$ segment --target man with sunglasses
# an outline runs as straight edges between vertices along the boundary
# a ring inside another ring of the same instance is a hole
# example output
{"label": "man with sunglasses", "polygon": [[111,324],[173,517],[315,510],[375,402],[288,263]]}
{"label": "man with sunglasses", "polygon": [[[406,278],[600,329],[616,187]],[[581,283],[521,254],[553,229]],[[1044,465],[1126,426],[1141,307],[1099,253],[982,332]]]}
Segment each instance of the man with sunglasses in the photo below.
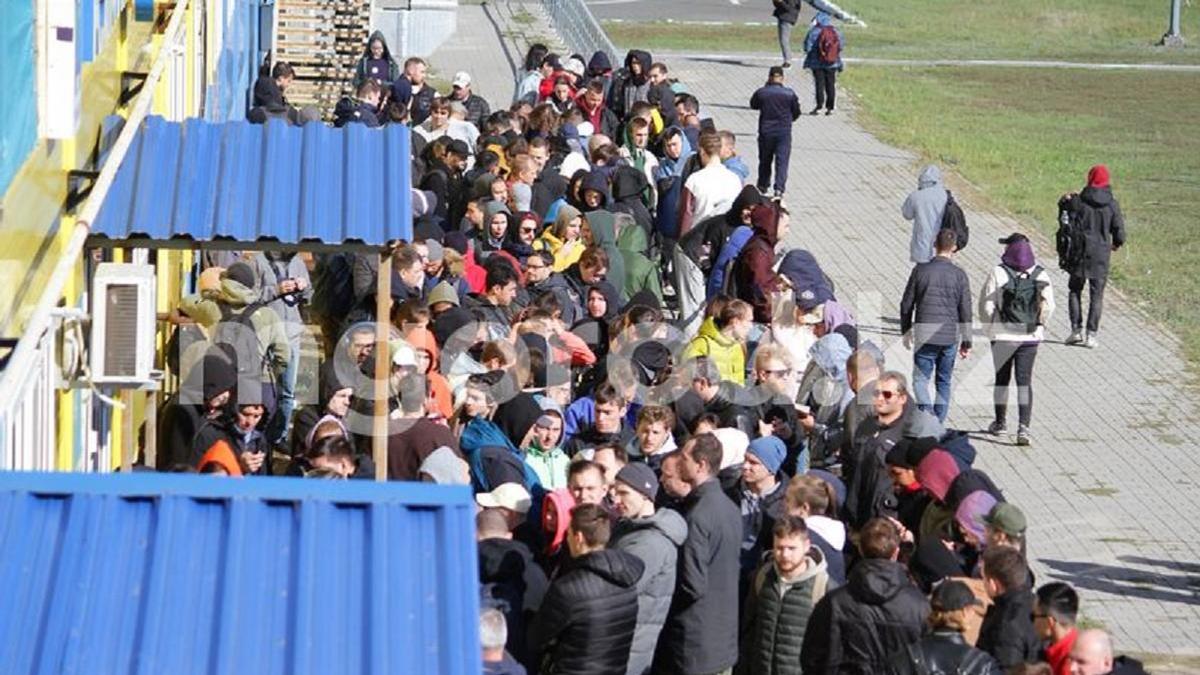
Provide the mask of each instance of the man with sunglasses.
{"label": "man with sunglasses", "polygon": [[572,326],[583,313],[577,302],[573,299],[570,285],[563,275],[553,270],[554,256],[547,250],[535,251],[526,259],[524,268],[525,274],[526,290],[531,300],[535,301],[544,294],[552,293],[557,300],[562,322],[567,326]]}
{"label": "man with sunglasses", "polygon": [[897,504],[885,459],[888,452],[903,437],[941,437],[945,431],[935,417],[918,409],[910,401],[906,377],[897,371],[887,371],[875,383],[873,403],[874,416],[864,420],[859,427],[856,442],[844,466],[844,474],[847,485],[846,507],[852,529],[857,530],[872,518],[880,516],[897,517]]}

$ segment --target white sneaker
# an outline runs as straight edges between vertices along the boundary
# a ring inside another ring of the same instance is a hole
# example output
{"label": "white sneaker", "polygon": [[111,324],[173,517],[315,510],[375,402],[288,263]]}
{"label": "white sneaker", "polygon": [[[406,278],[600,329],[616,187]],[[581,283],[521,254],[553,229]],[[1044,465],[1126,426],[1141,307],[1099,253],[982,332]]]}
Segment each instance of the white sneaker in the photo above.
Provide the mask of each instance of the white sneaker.
{"label": "white sneaker", "polygon": [[1084,338],[1082,330],[1073,330],[1065,341],[1065,345],[1075,345],[1084,342]]}
{"label": "white sneaker", "polygon": [[1084,346],[1089,349],[1094,349],[1098,347],[1098,340],[1095,334],[1089,334],[1084,342]]}

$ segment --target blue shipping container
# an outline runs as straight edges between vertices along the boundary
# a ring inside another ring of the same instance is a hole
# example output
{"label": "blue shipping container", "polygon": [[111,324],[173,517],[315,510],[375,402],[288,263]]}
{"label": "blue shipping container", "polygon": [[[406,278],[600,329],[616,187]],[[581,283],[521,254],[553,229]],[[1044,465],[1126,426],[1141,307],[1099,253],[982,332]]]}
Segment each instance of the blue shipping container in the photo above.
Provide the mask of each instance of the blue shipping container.
{"label": "blue shipping container", "polygon": [[0,473],[0,573],[7,583],[0,601],[0,673],[316,673],[477,674],[481,671],[478,632],[479,606],[473,501],[468,488],[425,484],[271,478],[238,479],[191,475],[141,474],[125,475]]}

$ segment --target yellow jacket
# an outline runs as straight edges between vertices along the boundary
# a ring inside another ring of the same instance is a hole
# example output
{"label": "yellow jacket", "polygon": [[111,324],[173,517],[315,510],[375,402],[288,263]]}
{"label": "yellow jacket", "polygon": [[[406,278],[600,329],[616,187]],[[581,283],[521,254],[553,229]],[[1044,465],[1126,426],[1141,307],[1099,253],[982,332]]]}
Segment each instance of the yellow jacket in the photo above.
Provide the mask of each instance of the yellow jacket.
{"label": "yellow jacket", "polygon": [[720,374],[723,380],[732,381],[744,386],[745,378],[745,351],[740,343],[730,338],[717,329],[713,320],[710,316],[705,319],[700,328],[698,336],[692,340],[684,350],[683,357],[686,360],[700,356],[704,356],[717,365]]}

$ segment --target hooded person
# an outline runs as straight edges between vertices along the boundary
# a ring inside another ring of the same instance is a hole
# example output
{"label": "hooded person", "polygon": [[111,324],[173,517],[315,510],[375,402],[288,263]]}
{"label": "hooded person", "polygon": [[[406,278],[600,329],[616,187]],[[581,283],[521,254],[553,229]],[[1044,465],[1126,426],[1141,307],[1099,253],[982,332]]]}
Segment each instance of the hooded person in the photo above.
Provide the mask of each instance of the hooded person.
{"label": "hooded person", "polygon": [[663,155],[653,173],[657,197],[654,225],[656,233],[671,242],[678,238],[678,209],[684,183],[683,176],[685,167],[694,154],[692,146],[682,128],[678,126],[671,126],[664,131],[661,140],[663,147]]}
{"label": "hooded person", "polygon": [[916,479],[933,500],[922,516],[919,537],[940,536],[946,539],[952,538],[949,528],[962,501],[971,494],[978,491],[985,491],[998,502],[1004,501],[1003,494],[990,478],[984,472],[974,469],[962,470],[954,456],[944,450],[934,448],[916,466]]}
{"label": "hooded person", "polygon": [[610,90],[609,105],[618,118],[624,121],[633,105],[639,101],[648,102],[648,96],[651,86],[649,74],[653,62],[650,52],[638,49],[632,49],[626,55],[623,69],[615,76]]}
{"label": "hooded person", "polygon": [[908,195],[901,208],[902,217],[914,223],[910,243],[910,261],[917,264],[928,262],[935,257],[935,240],[941,228],[942,219],[949,194],[942,184],[941,170],[935,165],[927,165],[921,171],[918,178],[918,189]]}
{"label": "hooded person", "polygon": [[558,209],[551,227],[546,228],[534,243],[533,249],[549,251],[554,257],[553,272],[562,272],[577,263],[586,245],[583,235],[583,216],[579,209],[570,204],[562,204]]}
{"label": "hooded person", "polygon": [[1000,240],[1006,247],[999,264],[992,269],[981,289],[978,311],[979,320],[984,324],[990,341],[995,375],[994,400],[994,420],[988,428],[989,434],[998,435],[1007,432],[1007,407],[1010,383],[1015,376],[1017,386],[1018,414],[1017,445],[1029,445],[1033,395],[1032,380],[1034,364],[1039,344],[1045,338],[1045,328],[1055,308],[1054,294],[1049,273],[1037,263],[1032,247],[1027,237],[1017,232]]}
{"label": "hooded person", "polygon": [[648,293],[657,300],[663,296],[661,285],[661,272],[655,262],[648,257],[650,231],[636,224],[632,216],[624,213],[618,213],[614,222],[618,224],[617,248],[621,255],[625,270],[623,289],[626,295],[631,298],[642,293]]}
{"label": "hooded person", "polygon": [[814,425],[808,436],[808,447],[800,453],[797,470],[805,469],[811,464],[826,466],[835,456],[842,443],[844,412],[855,396],[848,383],[846,364],[853,351],[845,337],[837,333],[829,333],[818,339],[809,350],[810,357],[809,364],[802,379],[797,400],[802,400],[809,406]]}
{"label": "hooded person", "polygon": [[194,368],[189,371],[179,391],[171,397],[163,409],[159,422],[158,450],[159,454],[158,469],[168,470],[177,465],[190,463],[193,441],[198,431],[210,420],[223,414],[226,400],[235,396],[238,379],[237,372],[225,350],[216,345],[209,348]]}
{"label": "hooded person", "polygon": [[377,30],[372,33],[356,66],[353,85],[356,88],[369,79],[378,80],[383,86],[390,87],[392,83],[400,77],[400,69],[392,55],[382,31]]}
{"label": "hooded person", "polygon": [[600,50],[596,50],[589,59],[586,66],[585,75],[586,80],[600,79],[603,83],[605,88],[604,93],[606,101],[609,99],[613,75],[613,69],[611,61],[607,52]]}
{"label": "hooded person", "polygon": [[1067,344],[1084,342],[1084,317],[1082,311],[1082,293],[1084,285],[1089,286],[1089,307],[1086,319],[1086,346],[1095,347],[1102,312],[1103,298],[1112,251],[1118,250],[1126,241],[1125,221],[1118,202],[1112,193],[1108,168],[1102,164],[1089,168],[1086,187],[1078,194],[1072,193],[1064,196],[1059,203],[1059,208],[1073,228],[1071,249],[1060,249],[1060,265],[1069,275],[1069,310],[1072,332]]}
{"label": "hooded person", "polygon": [[248,262],[240,261],[227,268],[221,275],[220,284],[210,296],[216,301],[221,313],[221,323],[213,330],[212,343],[223,346],[232,355],[238,374],[238,403],[262,403],[266,408],[264,417],[268,420],[275,413],[276,401],[275,382],[281,378],[291,359],[291,346],[283,323],[275,312],[261,302],[261,292],[255,270]]}
{"label": "hooded person", "polygon": [[[632,123],[624,126],[621,142],[621,151],[631,166],[643,175],[647,184],[642,195],[643,206],[648,207],[656,203],[654,170],[658,167],[658,158],[649,148],[650,141],[647,137],[646,147],[639,147],[634,138],[635,132]],[[652,131],[648,128],[642,130],[649,136]]]}
{"label": "hooded person", "polygon": [[580,209],[589,214],[594,210],[607,209],[611,201],[609,179],[608,175],[600,169],[593,169],[586,174],[579,185]]}
{"label": "hooded person", "polygon": [[349,410],[354,388],[349,384],[342,384],[337,375],[334,360],[327,360],[320,368],[318,372],[319,385],[318,390],[318,399],[315,405],[303,405],[297,408],[293,416],[289,447],[292,456],[302,455],[311,443],[310,439],[311,433],[322,420],[331,415],[340,420],[344,419]]}
{"label": "hooded person", "polygon": [[601,285],[609,285],[616,293],[615,297],[610,296],[609,300],[616,303],[614,308],[619,309],[626,295],[624,291],[625,271],[624,258],[617,244],[616,221],[615,215],[609,211],[599,210],[588,213],[588,222],[592,235],[593,245],[602,248],[608,257],[608,265],[607,272]]}
{"label": "hooded person", "polygon": [[746,301],[753,307],[755,323],[769,324],[772,320],[771,294],[778,290],[778,282],[774,272],[775,248],[780,238],[786,231],[785,217],[777,206],[760,204],[751,211],[751,224],[753,233],[738,257],[734,269],[739,299]]}
{"label": "hooded person", "polygon": [[617,213],[625,213],[631,216],[639,227],[649,234],[652,230],[652,217],[643,200],[648,192],[649,184],[644,173],[635,167],[629,166],[621,166],[614,172],[612,184],[613,203],[610,210]]}
{"label": "hooded person", "polygon": [[428,385],[427,395],[433,400],[436,409],[427,411],[427,413],[435,413],[443,419],[449,419],[453,414],[453,398],[447,379],[440,373],[440,350],[435,335],[427,328],[418,327],[409,330],[405,336],[405,340],[416,352],[419,371],[423,364],[423,373]]}

